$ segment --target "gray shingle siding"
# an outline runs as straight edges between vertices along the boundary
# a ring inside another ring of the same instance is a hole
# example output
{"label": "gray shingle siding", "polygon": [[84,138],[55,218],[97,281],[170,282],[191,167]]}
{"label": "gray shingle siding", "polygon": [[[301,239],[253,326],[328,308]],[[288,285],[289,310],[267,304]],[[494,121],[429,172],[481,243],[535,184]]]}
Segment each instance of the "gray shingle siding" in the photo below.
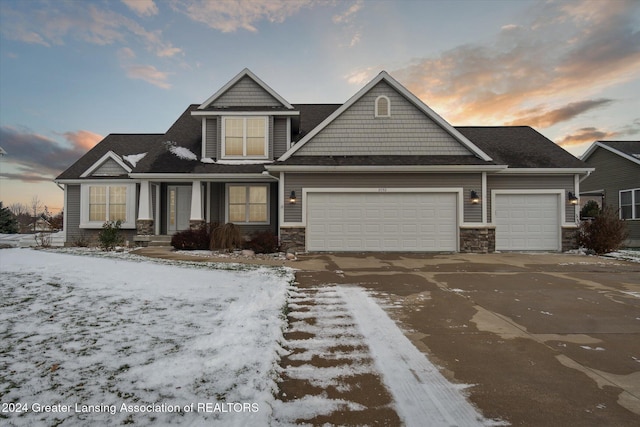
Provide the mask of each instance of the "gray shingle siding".
{"label": "gray shingle siding", "polygon": [[279,107],[283,105],[275,98],[267,92],[248,76],[245,76],[214,101],[212,107]]}
{"label": "gray shingle siding", "polygon": [[[415,106],[384,82],[380,82],[361,98],[297,151],[295,155],[331,155],[335,156],[364,155],[470,155],[472,154],[454,138]],[[391,118],[374,118],[375,99],[382,94],[390,98]]]}
{"label": "gray shingle siding", "polygon": [[535,175],[518,176],[512,175],[501,175],[497,176],[491,175],[487,175],[487,189],[489,196],[486,198],[488,210],[488,221],[491,222],[491,199],[490,195],[492,190],[517,190],[562,189],[566,192],[562,198],[565,209],[565,214],[564,218],[567,223],[575,223],[575,206],[571,205],[567,203],[566,194],[570,191],[575,193],[574,184],[574,175],[568,175],[545,176]]}
{"label": "gray shingle siding", "polygon": [[481,185],[481,173],[419,174],[377,174],[373,173],[353,174],[309,174],[287,173],[285,179],[284,195],[287,199],[292,190],[296,191],[297,203],[293,205],[285,202],[284,222],[302,222],[302,206],[305,202],[302,198],[302,188],[377,188],[381,187],[390,188],[464,188],[464,222],[469,223],[480,223],[482,220],[481,205],[472,205],[467,202],[470,191],[475,190],[482,198]]}

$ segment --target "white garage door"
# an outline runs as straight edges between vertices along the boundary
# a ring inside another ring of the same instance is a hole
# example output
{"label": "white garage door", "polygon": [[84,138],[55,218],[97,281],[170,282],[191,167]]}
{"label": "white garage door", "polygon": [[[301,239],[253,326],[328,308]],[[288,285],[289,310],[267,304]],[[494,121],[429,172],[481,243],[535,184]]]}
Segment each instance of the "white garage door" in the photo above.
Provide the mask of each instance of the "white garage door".
{"label": "white garage door", "polygon": [[559,232],[560,234],[558,196],[554,194],[497,194],[495,198],[494,219],[496,226],[496,250],[559,250]]}
{"label": "white garage door", "polygon": [[312,251],[448,251],[455,251],[457,247],[456,194],[452,193],[307,193],[307,250]]}

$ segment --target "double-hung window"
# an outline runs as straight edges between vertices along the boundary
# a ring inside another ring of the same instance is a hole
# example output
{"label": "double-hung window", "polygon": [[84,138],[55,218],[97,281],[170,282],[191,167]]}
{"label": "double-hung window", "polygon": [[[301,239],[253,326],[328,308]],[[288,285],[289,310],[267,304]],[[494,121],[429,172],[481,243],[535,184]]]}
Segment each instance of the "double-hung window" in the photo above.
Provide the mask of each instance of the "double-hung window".
{"label": "double-hung window", "polygon": [[223,120],[223,147],[222,158],[235,158],[264,159],[268,157],[268,142],[267,121],[267,117],[225,117]]}
{"label": "double-hung window", "polygon": [[228,222],[237,223],[268,223],[268,185],[257,185],[228,185]]}
{"label": "double-hung window", "polygon": [[640,189],[632,189],[620,191],[619,196],[619,201],[620,215],[622,219],[640,219]]}

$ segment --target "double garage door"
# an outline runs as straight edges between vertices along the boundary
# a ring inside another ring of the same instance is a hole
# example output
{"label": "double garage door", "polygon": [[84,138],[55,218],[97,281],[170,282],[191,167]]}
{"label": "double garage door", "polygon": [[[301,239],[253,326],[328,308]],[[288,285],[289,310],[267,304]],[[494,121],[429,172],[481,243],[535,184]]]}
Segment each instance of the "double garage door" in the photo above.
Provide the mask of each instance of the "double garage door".
{"label": "double garage door", "polygon": [[354,192],[352,193],[307,193],[307,250],[312,251],[371,251],[424,252],[457,251],[457,193],[378,193]]}

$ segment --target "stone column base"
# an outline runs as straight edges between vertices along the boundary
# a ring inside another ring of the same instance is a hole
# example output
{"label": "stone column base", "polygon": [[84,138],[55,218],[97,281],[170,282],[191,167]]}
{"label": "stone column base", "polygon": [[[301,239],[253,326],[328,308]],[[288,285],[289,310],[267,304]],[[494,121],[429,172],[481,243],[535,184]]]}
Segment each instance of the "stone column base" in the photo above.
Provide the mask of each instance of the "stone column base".
{"label": "stone column base", "polygon": [[196,230],[200,228],[206,222],[203,220],[191,220],[190,219],[189,224],[191,230]]}
{"label": "stone column base", "polygon": [[280,229],[280,240],[281,250],[285,252],[305,252],[305,245],[306,227],[284,227]]}
{"label": "stone column base", "polygon": [[140,219],[136,220],[136,227],[137,235],[153,235],[154,233],[154,220],[152,219]]}
{"label": "stone column base", "polygon": [[495,252],[495,228],[481,227],[476,228],[460,228],[460,253],[491,253]]}
{"label": "stone column base", "polygon": [[560,251],[565,252],[571,250],[578,249],[579,245],[578,246],[578,241],[579,229],[576,227],[563,227],[561,230],[562,247]]}

